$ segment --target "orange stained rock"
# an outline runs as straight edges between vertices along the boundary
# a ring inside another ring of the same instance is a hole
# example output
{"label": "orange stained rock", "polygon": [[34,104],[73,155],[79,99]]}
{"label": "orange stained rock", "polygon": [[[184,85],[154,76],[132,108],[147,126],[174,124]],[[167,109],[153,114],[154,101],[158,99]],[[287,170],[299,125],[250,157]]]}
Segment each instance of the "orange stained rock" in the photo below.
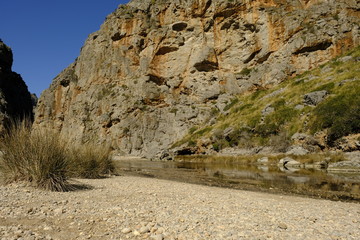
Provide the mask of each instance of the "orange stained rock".
{"label": "orange stained rock", "polygon": [[271,16],[268,16],[269,20],[268,21],[267,27],[268,25],[268,39],[269,51],[276,51],[284,44],[285,38],[285,25],[282,19],[275,19],[271,19]]}
{"label": "orange stained rock", "polygon": [[57,114],[62,112],[63,110],[62,100],[63,94],[63,87],[60,85],[58,85],[56,90],[55,93],[54,103],[54,107],[53,112],[54,110],[54,116],[58,115]]}
{"label": "orange stained rock", "polygon": [[339,55],[350,49],[350,48],[354,46],[354,42],[351,31],[346,34],[346,37],[341,39],[336,42],[334,50],[332,57],[338,56]]}

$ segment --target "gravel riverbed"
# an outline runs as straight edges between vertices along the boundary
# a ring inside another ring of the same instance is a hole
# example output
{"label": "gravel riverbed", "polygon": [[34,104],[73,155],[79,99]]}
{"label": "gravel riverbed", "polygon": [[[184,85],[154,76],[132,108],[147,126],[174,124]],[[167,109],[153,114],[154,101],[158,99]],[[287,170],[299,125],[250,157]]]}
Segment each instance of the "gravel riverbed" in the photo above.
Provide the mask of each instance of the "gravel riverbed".
{"label": "gravel riverbed", "polygon": [[291,196],[285,196],[196,185],[156,179],[128,176],[121,176],[95,180],[77,180],[82,184],[86,184],[90,189],[63,193],[43,191],[20,185],[0,186],[0,239],[128,239],[152,239],[157,240],[166,239],[310,239],[360,239],[360,204],[354,203],[338,202]]}

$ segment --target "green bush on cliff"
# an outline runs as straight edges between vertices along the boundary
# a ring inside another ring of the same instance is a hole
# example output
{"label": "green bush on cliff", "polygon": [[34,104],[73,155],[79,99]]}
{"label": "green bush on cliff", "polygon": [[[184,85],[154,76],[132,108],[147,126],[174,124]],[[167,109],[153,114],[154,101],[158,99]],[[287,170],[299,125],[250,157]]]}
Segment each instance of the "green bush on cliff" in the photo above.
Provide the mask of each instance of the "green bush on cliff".
{"label": "green bush on cliff", "polygon": [[327,142],[331,147],[336,140],[344,136],[360,132],[360,86],[349,86],[346,91],[328,100],[321,103],[318,107],[314,109],[314,114],[311,126],[312,133],[324,129],[328,129],[327,138]]}

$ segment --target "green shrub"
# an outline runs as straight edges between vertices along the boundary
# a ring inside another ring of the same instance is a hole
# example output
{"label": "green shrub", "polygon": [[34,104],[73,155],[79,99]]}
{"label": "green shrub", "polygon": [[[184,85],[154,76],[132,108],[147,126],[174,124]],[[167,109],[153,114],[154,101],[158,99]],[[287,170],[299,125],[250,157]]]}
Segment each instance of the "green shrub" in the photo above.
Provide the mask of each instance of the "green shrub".
{"label": "green shrub", "polygon": [[275,150],[278,152],[286,152],[286,151],[291,144],[291,140],[290,137],[286,131],[281,131],[276,135],[271,135],[269,139],[269,143],[273,148]]}
{"label": "green shrub", "polygon": [[206,127],[195,132],[196,135],[198,136],[202,136],[207,133],[211,131],[212,129],[213,128],[209,126],[207,127]]}
{"label": "green shrub", "polygon": [[276,111],[266,116],[262,124],[259,124],[255,125],[255,133],[262,137],[268,137],[271,135],[276,135],[284,128],[285,124],[290,122],[297,116],[298,112],[298,111],[291,107],[287,106],[281,106],[281,102],[276,103],[276,104],[278,108]]}
{"label": "green shrub", "polygon": [[176,116],[176,114],[178,111],[178,109],[176,108],[174,108],[170,110],[170,113],[174,113]]}
{"label": "green shrub", "polygon": [[286,103],[285,99],[281,99],[276,101],[272,104],[271,105],[272,107],[276,109],[278,109],[284,106]]}
{"label": "green shrub", "polygon": [[239,99],[238,98],[234,98],[234,100],[233,98],[229,104],[225,106],[223,110],[226,111],[233,107],[235,105],[239,102]]}
{"label": "green shrub", "polygon": [[235,144],[240,147],[246,148],[250,148],[254,146],[252,141],[253,133],[247,128],[240,128],[240,129],[234,132],[234,134],[231,134],[232,141],[228,143],[231,145],[233,145]]}
{"label": "green shrub", "polygon": [[245,75],[246,76],[250,74],[252,70],[253,69],[245,68],[247,67],[243,68],[241,72],[240,73],[241,75]]}
{"label": "green shrub", "polygon": [[65,191],[70,190],[70,185],[67,181],[67,170],[66,151],[65,144],[55,132],[48,130],[40,130],[36,129],[31,131],[29,122],[24,121],[15,123],[10,127],[8,133],[1,137],[0,148],[3,152],[3,156],[1,160],[1,168],[7,183],[19,181],[25,181],[29,182],[36,187],[48,190],[57,191]]}
{"label": "green shrub", "polygon": [[331,83],[327,83],[313,90],[314,91],[320,91],[325,90],[329,92],[330,92],[334,89],[335,85],[335,83],[333,82],[329,82]]}
{"label": "green shrub", "polygon": [[311,125],[311,129],[313,133],[320,130],[324,129],[328,129],[327,143],[332,146],[335,141],[341,137],[360,132],[360,94],[359,96],[360,87],[355,87],[343,92],[344,93],[328,99],[317,106],[314,110],[314,116]]}
{"label": "green shrub", "polygon": [[267,93],[268,92],[264,89],[259,89],[257,90],[253,93],[252,94],[250,99],[253,101],[254,100],[258,99]]}
{"label": "green shrub", "polygon": [[189,129],[189,134],[193,134],[198,128],[197,126],[194,126]]}
{"label": "green shrub", "polygon": [[214,107],[211,109],[210,116],[212,117],[216,117],[219,113],[220,112],[218,108]]}
{"label": "green shrub", "polygon": [[219,152],[221,150],[221,146],[217,143],[213,143],[213,146],[212,144],[214,151]]}
{"label": "green shrub", "polygon": [[238,107],[235,109],[234,110],[235,113],[237,113],[249,108],[253,105],[251,104],[246,104],[242,105]]}
{"label": "green shrub", "polygon": [[226,136],[223,135],[223,131],[219,129],[216,129],[213,134],[211,138],[213,143],[213,150],[218,151],[227,147],[233,147],[238,146],[248,148],[254,147],[251,140],[252,134],[249,128],[238,128],[240,129],[235,129],[230,133]]}
{"label": "green shrub", "polygon": [[228,142],[224,139],[219,139],[215,141],[212,145],[214,150],[218,152],[223,149],[229,146]]}
{"label": "green shrub", "polygon": [[279,131],[279,127],[278,125],[274,123],[268,122],[269,123],[262,124],[258,124],[255,128],[255,133],[261,137],[266,138],[264,137],[269,137],[271,135],[276,135]]}
{"label": "green shrub", "polygon": [[188,146],[191,147],[195,147],[196,146],[196,142],[193,140],[189,140],[188,142]]}

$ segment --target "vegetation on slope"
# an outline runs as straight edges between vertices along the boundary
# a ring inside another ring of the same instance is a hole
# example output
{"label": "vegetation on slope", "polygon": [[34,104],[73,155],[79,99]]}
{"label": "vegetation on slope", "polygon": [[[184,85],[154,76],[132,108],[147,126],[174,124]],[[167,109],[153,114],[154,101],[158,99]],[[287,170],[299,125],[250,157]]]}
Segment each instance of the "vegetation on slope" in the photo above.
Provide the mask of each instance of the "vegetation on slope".
{"label": "vegetation on slope", "polygon": [[[217,151],[227,147],[236,147],[249,148],[257,146],[273,146],[276,150],[283,151],[291,144],[291,137],[296,133],[301,133],[318,136],[323,134],[324,147],[332,147],[343,137],[352,134],[360,133],[360,46],[345,55],[337,58],[313,70],[289,79],[276,87],[265,89],[235,97],[224,109],[225,113],[219,115],[215,124],[206,126],[202,128],[193,128],[186,137],[173,146],[179,146],[185,144],[192,146],[198,145],[204,142],[210,142],[213,149]],[[312,92],[326,91],[323,100],[316,104],[306,104],[305,95]]]}

